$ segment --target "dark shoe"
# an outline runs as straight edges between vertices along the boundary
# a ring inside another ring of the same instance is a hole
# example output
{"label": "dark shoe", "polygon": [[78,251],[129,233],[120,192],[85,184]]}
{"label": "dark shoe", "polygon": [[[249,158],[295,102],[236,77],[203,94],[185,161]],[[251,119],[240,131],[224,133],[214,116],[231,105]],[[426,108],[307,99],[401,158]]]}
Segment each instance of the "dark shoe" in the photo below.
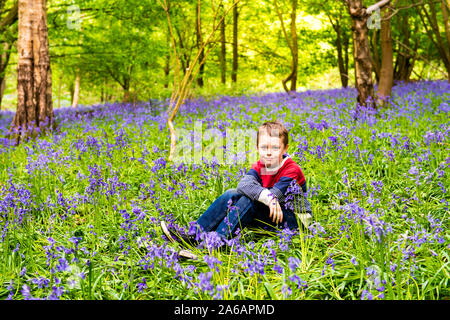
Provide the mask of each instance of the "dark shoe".
{"label": "dark shoe", "polygon": [[166,221],[161,221],[160,224],[162,230],[166,237],[172,242],[178,242],[188,244],[192,246],[196,246],[199,242],[195,240],[195,236],[182,233],[178,231],[173,228],[169,228],[165,222]]}

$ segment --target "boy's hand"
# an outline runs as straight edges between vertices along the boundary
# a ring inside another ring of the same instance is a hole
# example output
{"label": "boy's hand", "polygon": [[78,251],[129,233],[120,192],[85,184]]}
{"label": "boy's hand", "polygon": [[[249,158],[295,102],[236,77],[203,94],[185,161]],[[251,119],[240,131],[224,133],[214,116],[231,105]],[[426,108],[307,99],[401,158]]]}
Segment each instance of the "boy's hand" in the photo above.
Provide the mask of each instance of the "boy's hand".
{"label": "boy's hand", "polygon": [[271,199],[269,205],[270,213],[269,218],[272,218],[272,221],[277,224],[283,221],[283,213],[280,206],[278,201],[276,200],[278,199]]}

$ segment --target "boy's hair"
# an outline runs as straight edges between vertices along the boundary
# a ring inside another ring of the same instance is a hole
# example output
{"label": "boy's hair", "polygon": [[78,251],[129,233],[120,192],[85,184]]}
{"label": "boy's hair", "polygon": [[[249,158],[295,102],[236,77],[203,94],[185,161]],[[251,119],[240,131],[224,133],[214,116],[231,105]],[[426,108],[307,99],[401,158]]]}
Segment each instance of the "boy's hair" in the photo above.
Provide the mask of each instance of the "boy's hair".
{"label": "boy's hair", "polygon": [[281,122],[277,121],[270,121],[264,123],[259,127],[257,135],[257,146],[259,146],[259,138],[260,134],[265,133],[272,137],[277,137],[281,138],[284,145],[285,146],[287,146],[289,142],[289,135],[288,131]]}

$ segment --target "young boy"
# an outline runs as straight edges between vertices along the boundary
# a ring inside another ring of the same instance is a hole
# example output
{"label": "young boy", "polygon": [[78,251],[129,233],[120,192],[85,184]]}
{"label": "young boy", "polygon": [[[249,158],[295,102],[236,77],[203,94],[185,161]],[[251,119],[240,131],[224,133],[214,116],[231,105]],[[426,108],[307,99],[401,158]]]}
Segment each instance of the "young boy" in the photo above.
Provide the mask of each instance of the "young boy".
{"label": "young boy", "polygon": [[[306,196],[307,191],[305,178],[301,169],[286,153],[288,148],[289,133],[279,121],[265,123],[259,127],[257,135],[257,150],[259,159],[239,182],[236,189],[229,189],[215,200],[196,222],[196,226],[200,227],[201,231],[208,232],[215,231],[219,237],[225,240],[233,237],[237,229],[251,225],[279,227],[283,226],[293,230],[299,227],[297,222],[296,211],[299,219],[306,228],[311,220],[311,208]],[[172,227],[161,221],[161,227],[168,240],[196,244],[195,235],[184,234],[177,231]],[[300,194],[295,196],[293,206],[286,205],[287,190],[296,184],[300,186]]]}

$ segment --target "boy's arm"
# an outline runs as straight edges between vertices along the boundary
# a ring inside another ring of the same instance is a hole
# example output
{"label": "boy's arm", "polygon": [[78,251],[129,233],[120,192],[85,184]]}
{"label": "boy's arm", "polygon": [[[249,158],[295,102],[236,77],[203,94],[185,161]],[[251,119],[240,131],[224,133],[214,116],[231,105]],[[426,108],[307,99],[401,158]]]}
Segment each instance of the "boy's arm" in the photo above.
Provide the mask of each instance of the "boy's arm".
{"label": "boy's arm", "polygon": [[268,205],[270,201],[275,196],[280,204],[284,204],[285,196],[287,190],[293,179],[294,178],[288,177],[281,177],[277,183],[271,188],[264,188],[262,185],[262,181],[256,170],[250,169],[239,182],[237,187],[237,191],[242,194],[248,197],[252,200],[256,200]]}
{"label": "boy's arm", "polygon": [[238,192],[246,196],[252,200],[259,200],[260,195],[264,189],[262,185],[262,181],[255,169],[250,169],[239,182],[237,186],[237,192]]}
{"label": "boy's arm", "polygon": [[[277,197],[279,203],[283,206],[285,203],[285,197],[288,189],[290,185],[294,179],[290,177],[282,176],[279,180],[272,188],[268,188],[268,191]],[[307,193],[306,182],[302,185],[301,186],[303,194]]]}
{"label": "boy's arm", "polygon": [[272,201],[277,198],[271,193],[269,189],[262,186],[262,181],[255,169],[250,169],[250,171],[242,178],[238,184],[237,189],[238,192],[246,196],[252,200],[256,200],[263,203],[269,207],[270,211],[269,218],[271,218],[274,223],[280,223],[283,219],[283,215],[281,207],[278,201]]}

